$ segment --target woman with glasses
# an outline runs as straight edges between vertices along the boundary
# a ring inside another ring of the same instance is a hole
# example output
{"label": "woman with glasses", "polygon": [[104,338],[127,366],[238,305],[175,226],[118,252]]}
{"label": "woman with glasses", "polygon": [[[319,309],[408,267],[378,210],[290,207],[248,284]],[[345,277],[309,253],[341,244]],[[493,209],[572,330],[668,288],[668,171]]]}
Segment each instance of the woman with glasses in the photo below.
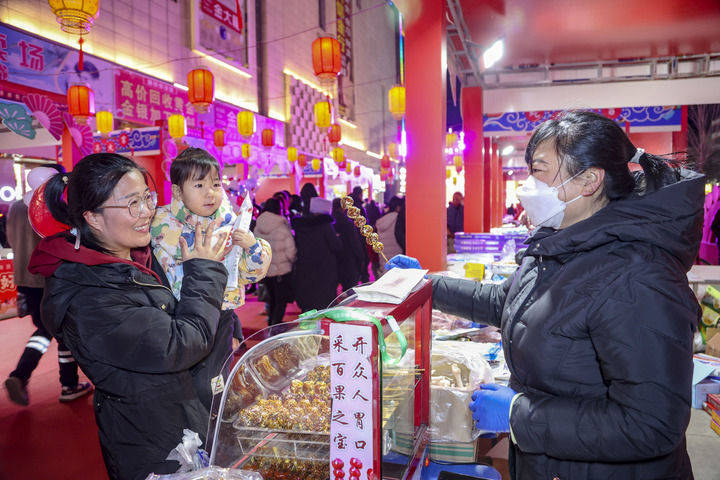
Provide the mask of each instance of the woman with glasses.
{"label": "woman with glasses", "polygon": [[110,479],[143,479],[150,473],[174,473],[179,463],[165,459],[181,439],[183,429],[188,428],[204,436],[209,414],[197,397],[189,369],[199,362],[211,349],[218,324],[227,272],[221,262],[227,238],[216,239],[197,230],[193,250],[184,249],[184,276],[181,301],[176,300],[150,248],[150,225],[157,203],[157,195],[148,188],[146,171],[122,155],[101,153],[90,155],[81,160],[70,174],[53,176],[45,185],[45,199],[51,215],[71,229],[41,241],[31,259],[29,271],[48,277],[42,306],[43,320],[54,336],[63,340],[84,372],[96,386],[94,408],[104,460]]}

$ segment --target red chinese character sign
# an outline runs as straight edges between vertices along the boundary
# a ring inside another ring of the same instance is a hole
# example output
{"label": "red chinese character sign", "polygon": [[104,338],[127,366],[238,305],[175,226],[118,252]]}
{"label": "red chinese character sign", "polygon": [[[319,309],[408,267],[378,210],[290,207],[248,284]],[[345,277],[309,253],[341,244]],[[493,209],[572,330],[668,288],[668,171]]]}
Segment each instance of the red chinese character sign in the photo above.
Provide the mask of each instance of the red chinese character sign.
{"label": "red chinese character sign", "polygon": [[14,283],[13,266],[12,260],[0,260],[0,318],[8,318],[17,314],[16,306],[17,290]]}
{"label": "red chinese character sign", "polygon": [[376,446],[373,431],[378,422],[373,406],[376,402],[374,398],[372,357],[373,334],[372,327],[338,323],[332,323],[330,327],[330,352],[332,413],[330,429],[330,480],[374,480],[373,461]]}

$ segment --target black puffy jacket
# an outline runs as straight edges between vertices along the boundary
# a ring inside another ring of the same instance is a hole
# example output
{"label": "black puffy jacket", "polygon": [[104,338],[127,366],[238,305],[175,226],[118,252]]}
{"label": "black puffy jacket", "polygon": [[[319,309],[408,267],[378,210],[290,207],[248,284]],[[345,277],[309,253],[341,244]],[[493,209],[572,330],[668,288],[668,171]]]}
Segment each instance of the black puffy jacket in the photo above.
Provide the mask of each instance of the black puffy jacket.
{"label": "black puffy jacket", "polygon": [[683,178],[652,193],[612,202],[594,215],[563,230],[541,229],[534,234],[518,271],[502,285],[484,285],[465,280],[434,277],[434,308],[501,326],[506,361],[511,372],[510,386],[520,394],[513,404],[509,422],[516,442],[511,444],[510,467],[514,479],[684,479],[693,478],[684,435],[690,418],[693,333],[701,312],[688,283],[686,274],[697,255],[702,230],[704,191],[704,176],[684,171]]}
{"label": "black puffy jacket", "polygon": [[[180,301],[158,280],[164,273],[152,256],[154,276],[149,269],[140,269],[129,263],[88,264],[63,261],[47,280],[42,307],[43,321],[56,337],[63,339],[83,371],[96,386],[94,408],[104,460],[111,479],[131,480],[143,479],[150,473],[174,473],[179,463],[165,460],[170,451],[181,441],[184,427],[198,432],[204,439],[208,423],[208,412],[198,399],[189,369],[206,356],[211,349],[216,332],[227,274],[222,263],[196,258],[184,263],[185,272]],[[37,253],[46,257],[54,252],[41,242],[42,251]],[[87,253],[95,258],[102,258],[101,254]]]}

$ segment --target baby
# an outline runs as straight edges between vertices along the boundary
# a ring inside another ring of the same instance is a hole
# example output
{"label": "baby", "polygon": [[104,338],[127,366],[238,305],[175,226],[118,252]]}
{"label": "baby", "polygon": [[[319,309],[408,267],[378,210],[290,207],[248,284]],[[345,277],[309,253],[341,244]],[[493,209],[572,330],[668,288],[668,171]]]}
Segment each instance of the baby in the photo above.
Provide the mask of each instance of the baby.
{"label": "baby", "polygon": [[[234,228],[236,215],[222,187],[219,162],[205,150],[198,148],[188,148],[178,155],[171,165],[172,200],[170,204],[157,209],[151,228],[153,251],[164,271],[174,295],[179,299],[183,280],[182,249],[192,250],[194,243],[195,229],[198,224],[205,230],[220,221],[214,232],[221,239]],[[257,282],[264,278],[271,261],[271,246],[264,240],[255,238],[251,232],[238,230],[232,231],[232,244],[241,248],[240,255],[228,255],[223,262],[230,274],[224,295],[221,315],[213,347],[209,355],[193,368],[194,383],[200,399],[210,411],[213,394],[221,390],[220,376],[223,365],[233,351],[233,337],[238,340],[242,339],[239,320],[233,309],[243,306],[245,297],[244,285]]]}

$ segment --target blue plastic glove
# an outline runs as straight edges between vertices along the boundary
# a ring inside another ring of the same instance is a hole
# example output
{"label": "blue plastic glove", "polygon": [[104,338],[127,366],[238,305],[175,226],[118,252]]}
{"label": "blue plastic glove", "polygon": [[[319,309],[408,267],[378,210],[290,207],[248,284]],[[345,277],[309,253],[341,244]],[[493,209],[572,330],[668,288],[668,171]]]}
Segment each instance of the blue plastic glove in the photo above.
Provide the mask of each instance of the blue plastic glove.
{"label": "blue plastic glove", "polygon": [[419,261],[415,258],[400,254],[399,254],[392,257],[385,265],[385,269],[389,270],[393,268],[410,269],[421,269]]}
{"label": "blue plastic glove", "polygon": [[496,384],[485,384],[473,393],[469,408],[472,412],[472,416],[475,421],[476,428],[479,430],[493,432],[509,432],[509,418],[511,402],[516,393],[511,388]]}

